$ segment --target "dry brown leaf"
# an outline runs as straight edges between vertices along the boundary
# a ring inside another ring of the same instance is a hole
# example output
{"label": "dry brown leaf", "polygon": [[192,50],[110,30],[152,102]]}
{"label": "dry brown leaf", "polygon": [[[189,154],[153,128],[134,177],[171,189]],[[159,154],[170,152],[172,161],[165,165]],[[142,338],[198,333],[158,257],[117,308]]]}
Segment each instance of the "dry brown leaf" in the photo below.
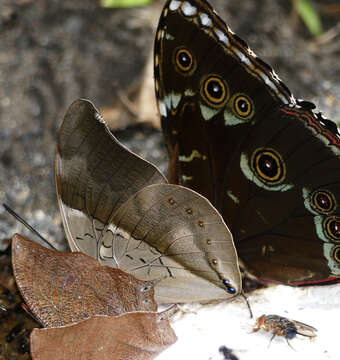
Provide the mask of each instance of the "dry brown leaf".
{"label": "dry brown leaf", "polygon": [[45,327],[55,327],[73,323],[95,315],[104,315],[115,316],[126,312],[141,311],[156,311],[157,307],[154,297],[153,281],[141,281],[132,276],[118,269],[100,265],[95,259],[81,253],[60,252],[48,249],[15,233],[12,239],[12,266],[16,282],[23,297],[33,314]]}

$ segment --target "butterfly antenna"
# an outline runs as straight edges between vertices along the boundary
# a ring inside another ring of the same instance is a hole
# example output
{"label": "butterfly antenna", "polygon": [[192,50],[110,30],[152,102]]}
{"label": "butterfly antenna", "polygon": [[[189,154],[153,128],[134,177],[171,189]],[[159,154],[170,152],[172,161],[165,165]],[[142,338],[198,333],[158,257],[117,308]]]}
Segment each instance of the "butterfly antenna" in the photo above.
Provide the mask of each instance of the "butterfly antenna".
{"label": "butterfly antenna", "polygon": [[249,310],[251,320],[253,317],[253,313],[251,309],[250,303],[249,303],[248,299],[244,293],[242,289],[241,295],[244,299],[246,303]]}
{"label": "butterfly antenna", "polygon": [[12,209],[7,205],[4,203],[3,202],[3,206],[8,213],[10,214],[20,222],[27,228],[36,235],[46,244],[51,248],[54,250],[58,251],[58,249],[56,248],[46,239],[35,229],[30,225],[19,215]]}

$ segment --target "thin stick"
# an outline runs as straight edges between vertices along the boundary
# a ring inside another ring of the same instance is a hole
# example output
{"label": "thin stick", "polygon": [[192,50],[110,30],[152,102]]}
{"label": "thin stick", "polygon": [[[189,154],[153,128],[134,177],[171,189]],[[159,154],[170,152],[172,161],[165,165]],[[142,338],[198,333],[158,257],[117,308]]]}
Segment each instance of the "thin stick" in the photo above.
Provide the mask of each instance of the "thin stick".
{"label": "thin stick", "polygon": [[25,226],[32,232],[36,235],[46,244],[54,250],[58,251],[58,249],[56,248],[47,240],[35,229],[30,225],[19,215],[7,205],[4,203],[3,202],[3,206],[8,213],[10,214]]}

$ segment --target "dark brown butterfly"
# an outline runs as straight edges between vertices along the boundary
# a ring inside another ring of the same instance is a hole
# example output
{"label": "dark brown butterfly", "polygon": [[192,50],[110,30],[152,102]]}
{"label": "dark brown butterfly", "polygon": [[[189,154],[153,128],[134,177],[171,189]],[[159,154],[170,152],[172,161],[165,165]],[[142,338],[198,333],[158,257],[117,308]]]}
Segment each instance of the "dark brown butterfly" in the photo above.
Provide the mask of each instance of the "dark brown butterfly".
{"label": "dark brown butterfly", "polygon": [[78,100],[71,105],[60,128],[58,135],[55,168],[58,200],[68,241],[72,250],[83,252],[97,259],[101,264],[118,268],[142,280],[160,279],[155,288],[155,299],[161,303],[196,301],[231,298],[241,292],[241,281],[236,252],[231,235],[222,218],[216,210],[205,198],[191,190],[180,186],[167,184],[166,180],[156,167],[129,151],[119,143],[110,131],[94,106],[88,101]]}
{"label": "dark brown butterfly", "polygon": [[164,134],[170,158],[169,181],[189,187],[207,197],[220,212],[231,230],[239,256],[249,270],[259,278],[294,285],[338,282],[340,274],[340,212],[338,208],[340,199],[340,136],[334,123],[313,112],[314,105],[308,102],[295,100],[290,91],[269,66],[252,52],[246,43],[230,30],[205,0],[168,0],[161,14],[155,41],[155,86]]}

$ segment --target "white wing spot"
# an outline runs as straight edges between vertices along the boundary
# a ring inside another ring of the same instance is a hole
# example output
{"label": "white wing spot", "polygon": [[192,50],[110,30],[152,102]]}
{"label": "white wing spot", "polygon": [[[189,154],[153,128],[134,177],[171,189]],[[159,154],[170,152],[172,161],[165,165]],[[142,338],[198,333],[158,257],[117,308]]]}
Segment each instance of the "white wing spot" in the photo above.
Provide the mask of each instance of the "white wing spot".
{"label": "white wing spot", "polygon": [[240,202],[237,196],[233,194],[231,190],[229,190],[228,192],[227,190],[227,194],[235,203],[239,204]]}
{"label": "white wing spot", "polygon": [[199,108],[200,106],[201,113],[204,120],[208,121],[217,114],[220,110],[221,109],[217,109],[211,108],[200,103]]}
{"label": "white wing spot", "polygon": [[171,35],[172,34],[166,32],[165,34],[165,38],[168,40],[174,40],[175,38],[175,37]]}
{"label": "white wing spot", "polygon": [[186,16],[192,16],[196,14],[197,10],[197,8],[193,6],[188,2],[184,2],[181,8],[182,9],[182,13]]}
{"label": "white wing spot", "polygon": [[207,14],[203,13],[201,14],[200,15],[200,21],[202,26],[209,27],[211,26],[212,22],[210,18]]}
{"label": "white wing spot", "polygon": [[227,109],[224,112],[224,120],[225,126],[230,126],[237,125],[245,122],[242,120],[237,117]]}
{"label": "white wing spot", "polygon": [[227,46],[231,45],[230,44],[229,39],[225,33],[218,29],[215,29],[214,31],[218,39]]}
{"label": "white wing spot", "polygon": [[181,95],[173,93],[170,94],[171,98],[172,109],[176,109],[181,99]]}
{"label": "white wing spot", "polygon": [[165,102],[159,101],[159,109],[160,115],[165,117],[167,116],[167,112],[166,105],[163,103]]}
{"label": "white wing spot", "polygon": [[244,63],[248,66],[252,65],[251,64],[250,60],[240,51],[238,49],[234,49],[234,52],[236,55],[240,60],[240,61]]}
{"label": "white wing spot", "polygon": [[184,93],[185,96],[194,96],[195,94],[195,92],[191,89],[186,89]]}
{"label": "white wing spot", "polygon": [[183,155],[178,157],[179,161],[186,162],[190,162],[195,158],[197,158],[205,160],[207,159],[207,157],[206,155],[202,155],[199,151],[195,150],[194,149],[190,155],[191,156],[187,156]]}
{"label": "white wing spot", "polygon": [[185,181],[189,181],[193,179],[193,177],[191,176],[182,175],[182,180]]}
{"label": "white wing spot", "polygon": [[260,75],[263,80],[267,86],[269,86],[271,89],[276,90],[277,90],[277,88],[273,82],[271,81],[267,75],[261,72]]}
{"label": "white wing spot", "polygon": [[176,11],[179,7],[181,3],[181,2],[176,0],[172,0],[169,6],[169,9],[172,11]]}
{"label": "white wing spot", "polygon": [[164,103],[167,109],[170,110],[171,110],[171,94],[170,94],[164,97]]}

